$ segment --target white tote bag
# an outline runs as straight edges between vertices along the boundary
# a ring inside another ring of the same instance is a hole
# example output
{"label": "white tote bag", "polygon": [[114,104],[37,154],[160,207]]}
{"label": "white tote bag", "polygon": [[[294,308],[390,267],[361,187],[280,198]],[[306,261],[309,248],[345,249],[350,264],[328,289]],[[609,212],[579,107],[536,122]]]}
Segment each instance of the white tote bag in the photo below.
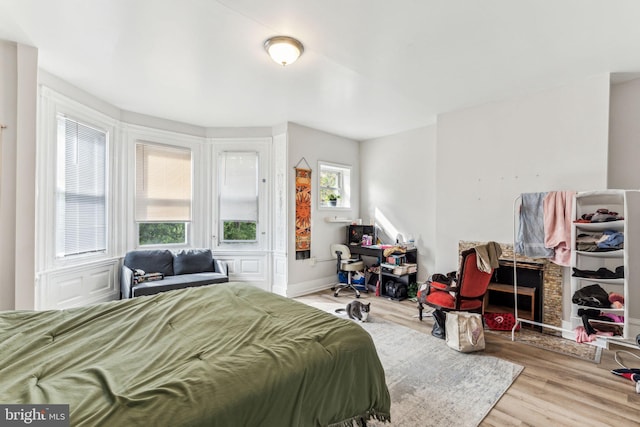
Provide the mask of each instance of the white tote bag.
{"label": "white tote bag", "polygon": [[481,315],[476,313],[462,312],[447,312],[445,324],[446,336],[446,341],[447,345],[455,350],[466,353],[483,350],[485,349],[485,343],[482,319]]}

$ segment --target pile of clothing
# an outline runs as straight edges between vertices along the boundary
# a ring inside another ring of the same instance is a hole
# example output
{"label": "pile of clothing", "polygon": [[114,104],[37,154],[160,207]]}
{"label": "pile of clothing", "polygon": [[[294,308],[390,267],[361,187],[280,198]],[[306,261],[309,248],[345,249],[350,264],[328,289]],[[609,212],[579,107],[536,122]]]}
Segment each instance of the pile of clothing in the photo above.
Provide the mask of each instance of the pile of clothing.
{"label": "pile of clothing", "polygon": [[624,278],[624,266],[617,266],[614,272],[608,269],[603,267],[597,270],[593,270],[579,269],[573,266],[573,272],[572,276],[577,277],[597,279],[615,279]]}
{"label": "pile of clothing", "polygon": [[594,284],[583,287],[575,292],[572,298],[572,302],[579,305],[594,308],[580,308],[577,313],[582,319],[583,326],[578,326],[575,330],[575,337],[577,342],[591,342],[596,340],[598,336],[617,336],[622,335],[623,329],[621,324],[624,323],[624,317],[604,310],[599,310],[596,308],[613,308],[620,309],[624,308],[624,296],[618,293],[612,292],[609,293],[598,284]]}
{"label": "pile of clothing", "polygon": [[581,233],[576,236],[576,250],[590,252],[600,252],[624,249],[624,234],[621,232],[613,230],[605,230],[601,232],[585,232]]}
{"label": "pile of clothing", "polygon": [[[621,354],[625,354],[635,358],[640,359],[639,355],[626,351],[615,351],[615,361],[622,367],[620,368],[610,370],[614,374],[630,380],[635,384],[636,393],[640,395],[640,368],[628,368],[621,362],[620,357]],[[640,335],[636,336],[636,341],[640,347]]]}
{"label": "pile of clothing", "polygon": [[625,218],[616,212],[610,211],[605,208],[601,208],[594,213],[590,213],[582,215],[581,218],[575,221],[577,223],[595,223],[608,222],[622,220]]}

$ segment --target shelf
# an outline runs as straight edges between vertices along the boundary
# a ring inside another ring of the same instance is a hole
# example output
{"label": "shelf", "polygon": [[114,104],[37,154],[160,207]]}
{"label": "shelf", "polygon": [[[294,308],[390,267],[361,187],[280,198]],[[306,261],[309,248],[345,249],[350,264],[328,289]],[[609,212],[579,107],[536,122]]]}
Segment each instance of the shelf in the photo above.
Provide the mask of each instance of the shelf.
{"label": "shelf", "polygon": [[622,231],[624,230],[625,222],[624,220],[618,220],[614,221],[605,222],[589,223],[574,223],[577,229],[585,231],[600,231],[609,230]]}
{"label": "shelf", "polygon": [[591,344],[607,348],[609,342],[620,342],[628,338],[631,332],[629,322],[629,311],[635,296],[630,288],[630,280],[637,275],[637,268],[632,261],[640,241],[640,234],[630,226],[635,224],[632,220],[640,207],[640,193],[636,190],[603,190],[597,191],[577,193],[574,205],[574,219],[580,218],[583,214],[596,213],[598,209],[607,209],[625,217],[625,219],[593,223],[574,222],[572,230],[572,247],[576,248],[576,242],[580,233],[590,233],[594,234],[607,230],[624,233],[624,249],[600,252],[582,251],[573,251],[571,266],[575,268],[586,268],[597,271],[600,267],[612,271],[615,266],[624,268],[625,277],[611,278],[578,277],[571,274],[571,290],[572,294],[583,287],[590,284],[598,284],[604,288],[607,293],[613,292],[620,293],[624,298],[627,304],[624,308],[595,307],[573,304],[571,319],[573,325],[580,324],[581,318],[576,314],[577,309],[598,310],[604,314],[609,313],[623,317],[622,321],[589,319],[589,323],[597,330],[599,324],[603,330],[611,330],[618,329],[622,336],[598,336],[597,340]]}
{"label": "shelf", "polygon": [[[504,306],[491,304],[485,305],[484,312],[487,313],[514,313],[514,307]],[[533,313],[527,311],[519,310],[519,318],[534,321]]]}
{"label": "shelf", "polygon": [[[483,302],[483,312],[506,312],[515,313],[515,307],[492,304],[490,301],[492,293],[500,293],[513,295],[516,289],[513,285],[501,284],[491,282],[488,287]],[[517,286],[517,295],[519,296],[528,297],[530,302],[529,310],[518,310],[519,317],[528,320],[534,321],[535,309],[535,299],[536,289],[532,287],[522,286]]]}
{"label": "shelf", "polygon": [[591,323],[595,323],[605,325],[613,325],[624,326],[624,322],[618,322],[610,321],[610,322],[597,319],[589,319],[590,324]]}
{"label": "shelf", "polygon": [[325,217],[325,222],[330,223],[350,223],[353,221],[352,220],[348,218],[332,217]]}
{"label": "shelf", "polygon": [[576,251],[576,255],[585,256],[596,258],[623,258],[624,254],[624,250],[622,249],[611,251],[594,252],[586,251]]}
{"label": "shelf", "polygon": [[603,311],[614,313],[624,313],[624,308],[614,308],[594,307],[575,304],[574,304],[577,308],[588,309],[598,310]]}
{"label": "shelf", "polygon": [[386,276],[397,278],[402,278],[408,276],[417,274],[416,272],[401,274],[403,275],[398,275],[388,272],[383,271],[382,273],[385,277]]}
{"label": "shelf", "polygon": [[587,278],[575,276],[572,276],[572,279],[575,279],[581,281],[585,281],[593,283],[604,284],[620,285],[624,285],[624,278],[604,279],[600,278]]}

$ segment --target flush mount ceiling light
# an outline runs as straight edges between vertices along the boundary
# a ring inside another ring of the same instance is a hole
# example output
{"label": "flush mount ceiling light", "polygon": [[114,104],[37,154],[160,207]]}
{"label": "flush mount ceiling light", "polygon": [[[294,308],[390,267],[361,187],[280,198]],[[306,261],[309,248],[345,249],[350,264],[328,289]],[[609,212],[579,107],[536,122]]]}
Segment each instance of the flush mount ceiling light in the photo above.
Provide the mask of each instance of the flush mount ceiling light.
{"label": "flush mount ceiling light", "polygon": [[287,36],[276,36],[266,40],[264,43],[264,48],[275,62],[285,66],[291,64],[297,60],[300,55],[304,52],[304,48],[301,42],[294,38]]}

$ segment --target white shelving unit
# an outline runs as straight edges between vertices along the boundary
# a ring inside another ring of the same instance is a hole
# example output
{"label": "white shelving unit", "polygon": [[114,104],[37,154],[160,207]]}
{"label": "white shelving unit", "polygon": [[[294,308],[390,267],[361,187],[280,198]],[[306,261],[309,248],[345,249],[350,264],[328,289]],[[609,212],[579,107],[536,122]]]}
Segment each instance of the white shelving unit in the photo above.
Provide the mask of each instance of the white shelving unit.
{"label": "white shelving unit", "polygon": [[[598,284],[608,293],[615,292],[624,296],[624,308],[594,307],[571,304],[571,324],[573,329],[583,324],[582,319],[578,314],[579,309],[595,309],[605,313],[613,313],[624,318],[623,322],[612,322],[592,321],[620,326],[623,334],[610,337],[601,337],[590,343],[607,349],[611,342],[635,346],[635,338],[629,328],[630,308],[639,295],[636,277],[640,279],[640,266],[631,262],[633,254],[637,258],[640,254],[640,226],[634,219],[634,213],[640,212],[640,192],[635,190],[605,190],[576,193],[573,219],[579,219],[585,214],[595,213],[599,209],[604,208],[623,216],[624,220],[594,223],[572,223],[572,251],[571,266],[581,270],[590,270],[595,271],[603,267],[615,273],[617,267],[622,267],[624,271],[624,278],[594,278],[576,277],[571,270],[571,298],[577,290],[589,285]],[[576,238],[582,233],[598,233],[606,230],[613,230],[624,234],[624,249],[603,252],[577,251]]]}

